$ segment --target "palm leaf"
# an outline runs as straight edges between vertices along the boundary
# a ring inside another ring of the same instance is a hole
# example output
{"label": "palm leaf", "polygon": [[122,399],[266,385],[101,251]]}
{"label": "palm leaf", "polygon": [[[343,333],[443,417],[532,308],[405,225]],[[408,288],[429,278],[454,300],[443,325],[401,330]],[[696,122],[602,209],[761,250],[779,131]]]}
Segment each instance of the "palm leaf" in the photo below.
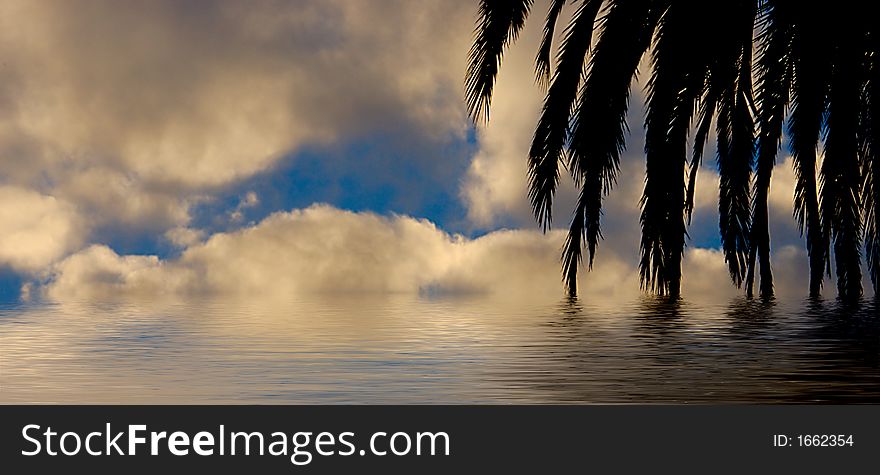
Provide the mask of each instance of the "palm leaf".
{"label": "palm leaf", "polygon": [[695,135],[691,162],[689,168],[689,174],[685,207],[689,225],[691,221],[695,204],[694,199],[696,184],[697,174],[701,165],[705,147],[711,128],[716,110],[717,100],[714,96],[715,89],[710,87],[711,77],[707,77],[705,86],[705,90],[700,101],[700,112]]}
{"label": "palm leaf", "polygon": [[646,180],[641,205],[640,221],[642,229],[640,272],[642,285],[662,295],[678,296],[680,292],[681,262],[685,240],[685,166],[687,162],[687,137],[691,120],[703,91],[705,68],[681,53],[692,40],[687,27],[695,22],[686,2],[670,2],[658,25],[652,55],[653,73],[647,85],[647,113],[645,123]]}
{"label": "palm leaf", "polygon": [[793,78],[791,96],[791,115],[788,125],[795,177],[794,214],[801,233],[805,235],[810,267],[810,277],[809,292],[811,297],[819,297],[829,254],[828,236],[822,225],[818,201],[817,170],[817,149],[821,131],[824,125],[825,101],[828,84],[828,70],[826,46],[821,40],[822,29],[820,20],[800,10],[793,25],[792,56]]}
{"label": "palm leaf", "polygon": [[465,82],[465,96],[467,108],[473,120],[476,121],[489,118],[489,109],[496,78],[505,49],[517,39],[531,8],[532,0],[481,0],[479,10],[474,42],[468,54],[468,65]]}
{"label": "palm leaf", "polygon": [[832,235],[838,285],[838,294],[841,298],[852,299],[861,296],[861,244],[862,230],[860,197],[861,177],[858,156],[858,144],[857,135],[859,111],[859,89],[860,53],[857,27],[849,23],[833,22],[837,42],[833,57],[833,65],[829,98],[825,155],[821,171],[820,206],[822,210],[823,226]]}
{"label": "palm leaf", "polygon": [[546,88],[549,84],[551,77],[551,53],[556,24],[559,16],[567,0],[552,0],[546,19],[543,37],[536,58],[536,80],[541,87]]}
{"label": "palm leaf", "polygon": [[536,219],[545,231],[549,228],[552,218],[552,204],[559,178],[558,167],[563,158],[568,135],[571,112],[580,86],[587,55],[592,38],[593,28],[602,0],[588,0],[579,8],[566,32],[561,51],[559,63],[551,85],[546,97],[529,153],[529,196]]}
{"label": "palm leaf", "polygon": [[719,205],[719,225],[722,247],[730,276],[735,285],[740,286],[745,276],[747,256],[749,245],[748,235],[751,221],[751,192],[750,185],[755,144],[754,123],[751,111],[752,97],[751,68],[753,27],[755,15],[754,2],[732,2],[726,12],[732,27],[719,46],[713,69],[713,86],[718,88],[717,138],[718,142],[717,153],[720,182]]}
{"label": "palm leaf", "polygon": [[790,48],[792,33],[786,5],[771,4],[760,17],[761,31],[758,41],[761,54],[756,65],[758,81],[757,89],[759,140],[756,169],[756,177],[749,244],[748,270],[746,281],[747,295],[752,296],[758,255],[760,257],[761,281],[761,296],[767,299],[773,295],[773,281],[770,261],[769,206],[768,202],[772,173],[781,141],[791,85],[790,62],[791,53]]}
{"label": "palm leaf", "polygon": [[867,78],[864,90],[863,105],[859,128],[863,184],[862,191],[865,227],[865,240],[867,261],[875,295],[880,295],[880,161],[877,156],[878,150],[878,136],[880,132],[880,83],[880,36],[872,30],[869,37],[867,61]]}
{"label": "palm leaf", "polygon": [[582,260],[584,240],[586,242],[592,264],[601,234],[600,222],[603,196],[613,187],[619,172],[620,153],[624,150],[628,130],[626,122],[631,82],[636,73],[640,59],[649,46],[659,13],[651,7],[654,2],[647,0],[617,0],[610,3],[599,22],[597,43],[590,60],[588,75],[580,94],[572,125],[568,168],[581,190],[563,250],[563,274],[567,290],[572,295],[576,292],[578,268]]}

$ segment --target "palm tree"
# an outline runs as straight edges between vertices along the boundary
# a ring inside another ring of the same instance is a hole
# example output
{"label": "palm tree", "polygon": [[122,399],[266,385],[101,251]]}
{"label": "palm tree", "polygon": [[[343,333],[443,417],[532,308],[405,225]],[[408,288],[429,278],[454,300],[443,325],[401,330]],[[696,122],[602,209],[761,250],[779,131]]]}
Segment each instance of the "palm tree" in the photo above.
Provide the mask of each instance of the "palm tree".
{"label": "palm tree", "polygon": [[[874,156],[877,36],[870,15],[854,15],[841,7],[831,14],[788,0],[732,0],[709,3],[695,0],[551,0],[536,63],[537,81],[547,92],[529,153],[529,197],[537,220],[545,231],[551,226],[553,200],[560,178],[560,167],[565,167],[580,190],[562,255],[564,282],[569,293],[575,296],[577,274],[586,250],[591,268],[601,236],[602,201],[616,181],[628,131],[626,120],[631,84],[643,55],[650,54],[652,70],[648,81],[645,132],[646,176],[640,218],[642,231],[640,269],[642,287],[675,298],[681,293],[681,263],[698,172],[707,140],[714,124],[720,181],[719,210],[722,249],[732,281],[752,295],[756,272],[760,270],[760,295],[772,297],[768,200],[773,169],[786,127],[797,178],[794,212],[806,239],[811,271],[810,295],[818,295],[826,271],[830,272],[832,241],[840,296],[855,297],[861,294],[861,243],[863,224],[874,291],[880,278],[880,242]],[[532,0],[482,0],[465,83],[467,105],[474,120],[488,120],[493,87],[505,49],[516,40],[532,9]],[[576,6],[563,36],[554,70],[550,58],[557,21],[568,3]],[[824,160],[818,152],[819,141],[824,142]],[[693,132],[692,155],[687,154]]]}

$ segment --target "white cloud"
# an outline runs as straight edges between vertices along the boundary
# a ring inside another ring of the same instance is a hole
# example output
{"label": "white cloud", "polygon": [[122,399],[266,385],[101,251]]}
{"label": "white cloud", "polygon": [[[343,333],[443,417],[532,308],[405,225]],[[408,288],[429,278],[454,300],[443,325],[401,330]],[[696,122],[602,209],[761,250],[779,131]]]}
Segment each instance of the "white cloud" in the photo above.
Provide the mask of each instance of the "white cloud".
{"label": "white cloud", "polygon": [[[794,192],[796,179],[793,166],[793,159],[790,155],[783,158],[774,168],[769,199],[769,204],[771,209],[782,213],[786,213],[791,217],[793,206]],[[779,157],[782,158],[782,153]]]}
{"label": "white cloud", "polygon": [[250,191],[241,197],[237,206],[230,214],[230,220],[233,222],[238,222],[242,220],[244,216],[244,211],[249,208],[253,208],[259,204],[259,198],[255,191]]}
{"label": "white cloud", "polygon": [[[430,222],[403,216],[386,217],[368,213],[354,213],[318,204],[307,209],[278,213],[251,227],[233,232],[219,233],[186,249],[179,258],[164,261],[152,256],[121,256],[104,246],[92,246],[56,264],[44,278],[44,287],[29,290],[54,300],[178,297],[209,295],[252,298],[288,298],[294,295],[321,293],[497,294],[513,300],[538,301],[563,297],[558,260],[563,233],[555,232],[545,235],[536,231],[501,230],[473,239],[448,234]],[[639,296],[638,275],[630,257],[634,250],[608,246],[592,272],[581,273],[581,295],[590,301],[618,302]],[[729,297],[738,293],[726,281],[726,271],[719,251],[690,248],[685,259],[685,290],[690,299]],[[719,279],[696,278],[715,274]]]}
{"label": "white cloud", "polygon": [[55,198],[17,187],[0,186],[0,267],[8,266],[15,270],[23,272],[34,272],[43,268],[78,246],[83,240],[83,229],[75,210],[71,205]]}
{"label": "white cloud", "polygon": [[94,226],[124,227],[127,231],[156,233],[188,224],[190,207],[218,189],[271,168],[282,157],[305,145],[326,144],[379,131],[399,130],[438,142],[463,135],[466,125],[461,98],[461,81],[475,6],[464,2],[443,2],[314,0],[295,2],[264,0],[245,3],[229,0],[196,5],[170,0],[124,3],[107,0],[60,1],[50,0],[11,0],[0,3],[0,158],[4,182],[53,195],[79,206]]}
{"label": "white cloud", "polygon": [[164,233],[164,237],[175,246],[179,248],[184,248],[192,246],[204,240],[205,232],[201,230],[184,227],[177,227],[169,230]]}

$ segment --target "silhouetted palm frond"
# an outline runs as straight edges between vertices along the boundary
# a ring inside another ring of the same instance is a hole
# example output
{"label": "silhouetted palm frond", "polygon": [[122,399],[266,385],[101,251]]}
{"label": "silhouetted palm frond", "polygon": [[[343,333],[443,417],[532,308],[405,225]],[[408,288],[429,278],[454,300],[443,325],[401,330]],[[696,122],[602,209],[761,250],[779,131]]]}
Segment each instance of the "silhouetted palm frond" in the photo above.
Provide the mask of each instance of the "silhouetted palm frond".
{"label": "silhouetted palm frond", "polygon": [[869,53],[866,57],[866,75],[867,79],[863,94],[862,107],[859,129],[863,184],[862,192],[864,215],[866,252],[869,270],[875,294],[880,294],[880,247],[880,160],[877,156],[880,139],[880,89],[880,34],[871,31],[868,38]]}
{"label": "silhouetted palm frond", "polygon": [[700,101],[700,111],[693,146],[693,150],[691,162],[689,168],[689,174],[685,207],[688,219],[688,224],[690,224],[695,203],[694,198],[697,174],[701,165],[704,152],[715,114],[717,104],[717,100],[714,95],[715,89],[708,86],[710,81],[706,80],[705,90]]}
{"label": "silhouetted palm frond", "polygon": [[[642,249],[641,272],[643,285],[659,293],[675,296],[679,293],[685,232],[684,216],[691,217],[697,174],[713,118],[716,124],[721,191],[720,198],[722,243],[733,281],[740,286],[745,273],[749,219],[750,181],[754,141],[754,131],[751,75],[752,35],[755,12],[754,1],[728,2],[713,9],[701,9],[695,2],[671,2],[660,23],[654,43],[653,62],[654,73],[648,85],[648,109],[646,121],[646,148],[647,166],[645,190],[642,201]],[[687,187],[684,182],[687,141],[690,124],[697,109],[699,113]],[[694,45],[693,37],[709,39]]]}
{"label": "silhouetted palm frond", "polygon": [[570,116],[576,99],[583,75],[586,57],[591,41],[595,21],[602,0],[588,0],[578,9],[566,31],[556,72],[545,99],[543,108],[529,153],[529,197],[537,220],[545,231],[549,228],[552,218],[552,203],[559,179],[559,166],[563,159],[568,138]]}
{"label": "silhouetted palm frond", "polygon": [[620,155],[625,147],[628,130],[626,122],[631,82],[637,73],[639,61],[649,46],[659,13],[651,7],[653,2],[645,0],[618,1],[609,4],[598,24],[598,39],[590,61],[588,75],[581,92],[573,119],[568,168],[581,190],[563,251],[563,274],[569,294],[575,294],[578,268],[582,258],[582,248],[585,240],[589,255],[589,265],[592,266],[598,242],[602,238],[600,223],[603,196],[613,187],[619,172]]}
{"label": "silhouetted palm frond", "polygon": [[857,26],[838,18],[832,22],[836,42],[834,50],[827,120],[827,136],[825,142],[825,157],[823,161],[820,200],[824,229],[833,237],[835,264],[838,281],[838,295],[843,298],[852,299],[861,296],[862,291],[860,266],[862,229],[860,195],[861,181],[857,136],[860,94],[861,50],[858,46],[863,39]]}
{"label": "silhouetted palm frond", "polygon": [[545,23],[543,38],[536,57],[536,79],[539,85],[545,88],[548,86],[551,78],[551,54],[556,25],[559,16],[567,0],[551,0],[551,2]]}
{"label": "silhouetted palm frond", "polygon": [[793,74],[791,104],[792,109],[788,127],[795,177],[794,214],[801,232],[806,238],[806,245],[809,257],[810,275],[809,293],[811,297],[819,297],[829,256],[828,235],[823,227],[819,208],[817,178],[817,151],[821,132],[824,126],[825,104],[829,78],[828,52],[821,36],[823,31],[820,20],[814,16],[800,11],[793,27],[792,52]]}
{"label": "silhouetted palm frond", "polygon": [[642,229],[640,272],[642,285],[662,295],[677,297],[680,292],[681,260],[684,249],[685,168],[689,125],[697,102],[703,90],[703,81],[696,87],[689,87],[691,62],[681,53],[692,39],[687,28],[692,23],[689,10],[683,2],[671,2],[659,22],[652,52],[652,75],[647,85],[647,108],[645,126],[646,179],[641,205],[642,210],[640,218]]}
{"label": "silhouetted palm frond", "polygon": [[793,33],[787,4],[771,6],[760,16],[760,31],[758,42],[761,53],[756,64],[758,82],[757,93],[759,136],[752,214],[746,289],[748,296],[752,296],[756,269],[759,257],[761,274],[761,296],[767,298],[773,295],[773,280],[770,262],[769,196],[772,173],[781,141],[791,85],[791,41]]}
{"label": "silhouetted palm frond", "polygon": [[748,236],[751,223],[751,193],[750,184],[755,144],[754,121],[750,110],[753,103],[751,78],[752,64],[752,39],[755,14],[754,2],[731,2],[726,13],[732,26],[718,48],[716,60],[713,65],[712,86],[718,89],[718,106],[716,131],[718,144],[717,151],[720,180],[719,209],[719,225],[723,251],[730,275],[735,285],[740,286],[745,276],[748,248]]}
{"label": "silhouetted palm frond", "polygon": [[504,51],[518,36],[530,11],[532,0],[481,0],[474,42],[468,54],[469,64],[467,71],[465,85],[465,96],[469,113],[475,121],[489,118],[489,107],[497,75]]}
{"label": "silhouetted palm frond", "polygon": [[[652,73],[648,82],[645,127],[646,177],[641,206],[640,280],[642,287],[660,294],[679,295],[686,230],[693,213],[696,180],[707,141],[714,123],[720,180],[719,209],[721,245],[732,281],[751,297],[759,268],[761,297],[773,296],[773,276],[771,268],[769,198],[776,157],[786,129],[795,172],[794,215],[810,256],[810,296],[818,296],[833,255],[840,297],[853,298],[861,294],[861,240],[864,236],[875,293],[880,279],[880,208],[878,201],[877,119],[878,58],[877,22],[865,11],[850,11],[841,6],[817,8],[784,0],[731,0],[719,3],[690,0],[570,0],[578,6],[564,36],[555,73],[551,73],[551,55],[556,25],[567,1],[550,0],[543,38],[536,57],[536,80],[548,89],[529,155],[529,196],[536,219],[547,230],[563,161],[580,190],[562,255],[563,276],[568,293],[575,295],[579,268],[587,251],[591,269],[600,238],[603,201],[616,182],[628,131],[626,120],[632,80],[645,53],[651,51]],[[467,105],[475,121],[487,113],[501,55],[522,29],[532,1],[483,1],[466,81]],[[695,133],[688,169],[687,148],[692,127]],[[598,40],[591,52],[594,24]],[[819,161],[819,142],[824,145],[824,157]]]}

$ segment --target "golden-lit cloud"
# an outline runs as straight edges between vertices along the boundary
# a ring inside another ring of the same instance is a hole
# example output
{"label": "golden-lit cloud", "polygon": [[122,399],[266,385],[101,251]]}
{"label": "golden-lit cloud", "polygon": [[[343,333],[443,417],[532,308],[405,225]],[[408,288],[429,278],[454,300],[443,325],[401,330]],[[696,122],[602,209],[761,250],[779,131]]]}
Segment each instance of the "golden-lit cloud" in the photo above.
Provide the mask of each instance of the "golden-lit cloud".
{"label": "golden-lit cloud", "polygon": [[54,197],[39,194],[33,191],[20,188],[0,185],[0,267],[7,266],[22,272],[33,272],[43,268],[80,245],[83,239],[81,222],[73,206]]}
{"label": "golden-lit cloud", "polygon": [[282,157],[306,145],[325,144],[388,128],[443,139],[465,133],[466,122],[461,104],[461,78],[471,25],[472,5],[459,2],[442,2],[313,0],[298,2],[270,0],[193,3],[167,0],[124,2],[109,1],[11,0],[0,4],[0,158],[6,183],[52,193],[81,207],[96,224],[160,231],[188,224],[190,206],[215,190],[271,168]]}
{"label": "golden-lit cloud", "polygon": [[202,241],[205,236],[205,232],[201,230],[185,227],[177,227],[169,230],[164,233],[163,237],[173,245],[178,248],[184,248],[192,246]]}
{"label": "golden-lit cloud", "polygon": [[[274,214],[254,226],[232,232],[215,234],[202,243],[192,244],[177,259],[161,260],[153,256],[121,256],[105,246],[92,246],[63,260],[44,276],[45,286],[28,290],[33,297],[39,295],[60,301],[217,296],[252,298],[284,298],[307,294],[366,293],[448,295],[498,295],[521,301],[555,301],[562,297],[558,253],[564,236],[560,231],[545,235],[533,230],[501,230],[473,239],[446,233],[429,221],[403,216],[384,216],[346,211],[323,205],[316,205],[306,209]],[[582,272],[580,285],[583,296],[593,302],[618,302],[639,296],[638,274],[629,257],[631,250],[609,245],[590,273]],[[738,292],[726,283],[726,271],[719,251],[694,248],[687,251],[684,264],[688,297],[694,299],[730,297]]]}

